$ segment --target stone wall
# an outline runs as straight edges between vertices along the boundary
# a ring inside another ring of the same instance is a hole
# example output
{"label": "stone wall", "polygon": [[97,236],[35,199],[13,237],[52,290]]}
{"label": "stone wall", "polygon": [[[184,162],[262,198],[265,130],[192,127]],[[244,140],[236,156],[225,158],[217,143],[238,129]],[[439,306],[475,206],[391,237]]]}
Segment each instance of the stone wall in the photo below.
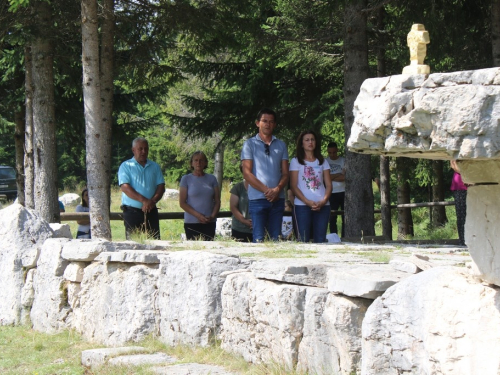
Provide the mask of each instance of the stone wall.
{"label": "stone wall", "polygon": [[[419,273],[397,271],[386,264],[374,264],[339,252],[336,262],[308,258],[251,260],[237,256],[197,250],[177,251],[167,242],[158,242],[154,245],[54,238],[46,225],[29,210],[15,204],[1,211],[0,228],[4,228],[0,241],[0,269],[10,271],[0,273],[3,297],[0,304],[1,325],[27,323],[42,332],[55,332],[70,328],[77,330],[88,340],[112,346],[139,341],[151,334],[167,344],[209,345],[216,336],[225,350],[241,355],[249,362],[274,362],[312,374],[462,374],[497,374],[500,363],[496,354],[500,348],[500,308],[497,288],[483,284],[467,273],[465,268],[442,266]],[[335,245],[325,245],[325,253],[331,253]],[[458,254],[444,264],[461,259]],[[404,261],[395,262],[400,269]]]}

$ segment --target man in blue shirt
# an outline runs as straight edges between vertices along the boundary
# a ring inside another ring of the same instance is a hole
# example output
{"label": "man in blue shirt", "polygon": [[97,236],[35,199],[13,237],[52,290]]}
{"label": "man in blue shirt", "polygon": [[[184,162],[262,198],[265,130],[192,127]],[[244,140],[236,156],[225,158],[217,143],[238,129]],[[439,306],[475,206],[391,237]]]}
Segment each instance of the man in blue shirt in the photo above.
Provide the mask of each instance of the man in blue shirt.
{"label": "man in blue shirt", "polygon": [[264,108],[257,115],[256,125],[259,130],[257,135],[244,142],[241,157],[244,177],[248,184],[249,212],[252,219],[253,237],[253,242],[261,242],[265,239],[266,231],[271,240],[278,240],[281,233],[282,220],[284,209],[284,189],[289,179],[288,152],[285,143],[272,135],[276,125],[276,113],[270,109]]}
{"label": "man in blue shirt", "polygon": [[147,140],[143,138],[135,138],[132,144],[132,150],[134,157],[121,163],[118,173],[119,184],[122,192],[122,207],[127,239],[130,239],[130,235],[132,231],[141,231],[146,233],[155,239],[160,239],[160,234],[158,212],[156,205],[163,195],[165,191],[165,183],[163,175],[158,164],[148,159],[149,146]]}

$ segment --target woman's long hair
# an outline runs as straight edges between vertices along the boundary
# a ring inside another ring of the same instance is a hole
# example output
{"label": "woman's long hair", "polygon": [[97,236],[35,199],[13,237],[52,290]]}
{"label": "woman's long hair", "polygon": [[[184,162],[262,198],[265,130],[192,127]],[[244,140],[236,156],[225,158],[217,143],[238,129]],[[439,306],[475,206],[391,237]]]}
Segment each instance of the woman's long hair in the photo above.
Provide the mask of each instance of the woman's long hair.
{"label": "woman's long hair", "polygon": [[[88,189],[86,188],[84,188],[81,194],[81,206],[84,207],[89,207],[87,202],[84,200],[84,195],[86,191],[88,194]],[[89,198],[87,198],[87,200],[88,202]]]}
{"label": "woman's long hair", "polygon": [[315,149],[313,151],[314,156],[318,161],[320,166],[324,163],[324,158],[321,154],[321,142],[318,135],[312,130],[307,130],[300,133],[297,139],[296,146],[296,156],[298,161],[301,165],[305,165],[304,159],[305,157],[305,152],[303,146],[303,139],[305,135],[311,134],[314,136],[316,143]]}

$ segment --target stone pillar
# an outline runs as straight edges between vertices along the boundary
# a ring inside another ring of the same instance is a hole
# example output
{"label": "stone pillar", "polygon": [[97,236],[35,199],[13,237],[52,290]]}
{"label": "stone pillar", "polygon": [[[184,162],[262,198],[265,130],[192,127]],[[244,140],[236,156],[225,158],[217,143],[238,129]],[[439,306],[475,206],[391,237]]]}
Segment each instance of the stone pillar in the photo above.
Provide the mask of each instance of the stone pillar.
{"label": "stone pillar", "polygon": [[487,282],[500,286],[500,231],[497,226],[500,221],[500,160],[494,160],[468,161],[458,161],[464,183],[475,185],[468,187],[467,200],[467,215],[465,227],[465,241],[472,257],[482,275],[480,276]]}

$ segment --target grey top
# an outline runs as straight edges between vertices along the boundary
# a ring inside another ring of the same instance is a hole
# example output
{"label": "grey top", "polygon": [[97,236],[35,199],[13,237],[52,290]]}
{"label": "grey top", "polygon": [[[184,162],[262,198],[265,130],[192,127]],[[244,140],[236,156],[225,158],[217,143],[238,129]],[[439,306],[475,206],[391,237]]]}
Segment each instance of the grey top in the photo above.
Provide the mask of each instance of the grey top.
{"label": "grey top", "polygon": [[[243,181],[236,184],[231,188],[230,193],[235,195],[239,197],[238,205],[238,209],[241,213],[245,219],[249,219],[248,204],[248,194]],[[247,226],[236,219],[233,214],[232,219],[232,229],[245,233],[252,233],[252,229]]]}
{"label": "grey top", "polygon": [[[245,141],[241,154],[241,160],[252,160],[252,172],[256,177],[260,181],[269,188],[273,188],[277,186],[281,178],[282,173],[281,166],[282,161],[289,159],[287,147],[285,143],[273,136],[269,149],[269,156],[266,152],[265,144],[257,133],[257,135]],[[248,192],[249,200],[266,199],[263,193],[249,185]],[[279,197],[284,199],[284,189],[281,189]]]}
{"label": "grey top", "polygon": [[[217,181],[214,175],[209,174],[205,174],[202,176],[195,176],[192,174],[187,174],[182,177],[180,183],[180,187],[184,187],[187,188],[187,198],[186,202],[197,211],[206,216],[210,216],[214,207],[215,187],[219,187]],[[199,223],[198,219],[185,211],[184,216],[184,223]]]}

